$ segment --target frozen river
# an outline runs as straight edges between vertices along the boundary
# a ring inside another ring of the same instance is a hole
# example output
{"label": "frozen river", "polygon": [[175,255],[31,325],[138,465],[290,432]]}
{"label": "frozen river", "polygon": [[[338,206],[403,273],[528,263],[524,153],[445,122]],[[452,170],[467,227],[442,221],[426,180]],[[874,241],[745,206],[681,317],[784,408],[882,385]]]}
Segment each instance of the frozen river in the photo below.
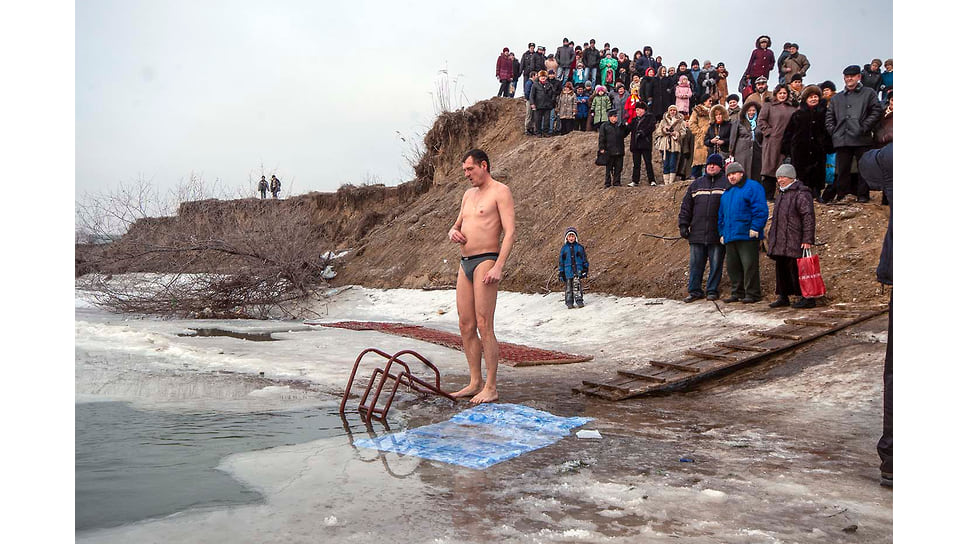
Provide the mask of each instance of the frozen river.
{"label": "frozen river", "polygon": [[[354,446],[355,440],[445,420],[469,406],[405,395],[395,402],[389,425],[366,429],[352,413],[345,423],[333,414],[351,365],[362,348],[416,349],[440,367],[447,387],[459,387],[466,378],[466,362],[458,351],[396,336],[309,326],[296,322],[138,319],[104,313],[78,299],[75,312],[77,542],[516,542],[663,541],[672,537],[678,542],[882,542],[891,538],[891,493],[878,487],[874,443],[879,432],[879,375],[886,321],[874,320],[834,336],[820,348],[796,352],[688,393],[611,404],[571,394],[570,388],[582,380],[751,328],[776,325],[790,315],[728,308],[724,316],[712,304],[589,296],[585,310],[565,310],[559,296],[501,293],[496,323],[499,340],[594,356],[594,361],[569,365],[500,369],[501,399],[564,416],[593,417],[602,440],[571,438],[481,471]],[[354,289],[336,295],[321,311],[324,320],[393,320],[457,332],[452,292]],[[192,328],[231,331],[235,336],[199,336]],[[245,340],[251,333],[272,341]]]}

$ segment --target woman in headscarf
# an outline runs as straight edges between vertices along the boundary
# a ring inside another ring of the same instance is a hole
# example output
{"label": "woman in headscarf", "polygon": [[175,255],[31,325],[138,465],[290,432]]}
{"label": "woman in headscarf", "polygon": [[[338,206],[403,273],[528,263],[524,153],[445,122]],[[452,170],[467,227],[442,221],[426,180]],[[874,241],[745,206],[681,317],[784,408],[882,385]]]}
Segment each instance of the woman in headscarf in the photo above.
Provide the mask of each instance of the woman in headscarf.
{"label": "woman in headscarf", "polygon": [[773,101],[763,104],[759,120],[759,124],[764,137],[762,153],[761,184],[765,190],[768,201],[773,201],[776,188],[776,181],[775,172],[785,158],[781,148],[783,136],[789,122],[796,109],[790,102],[790,94],[787,85],[782,84],[776,86],[773,92]]}
{"label": "woman in headscarf", "polygon": [[731,129],[729,148],[734,160],[742,165],[749,178],[759,181],[761,169],[761,145],[763,138],[762,130],[759,124],[759,114],[761,106],[759,102],[752,101],[744,104],[742,108],[742,113],[739,119],[735,121]]}

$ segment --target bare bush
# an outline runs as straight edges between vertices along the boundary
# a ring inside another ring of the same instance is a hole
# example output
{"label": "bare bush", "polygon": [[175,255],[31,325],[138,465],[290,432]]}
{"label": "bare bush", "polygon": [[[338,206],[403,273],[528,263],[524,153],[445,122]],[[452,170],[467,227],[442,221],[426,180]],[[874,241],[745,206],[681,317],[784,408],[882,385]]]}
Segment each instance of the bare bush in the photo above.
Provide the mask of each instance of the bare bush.
{"label": "bare bush", "polygon": [[[84,266],[99,273],[84,276],[77,281],[79,287],[90,292],[93,303],[113,311],[175,316],[264,318],[272,316],[298,317],[308,312],[303,303],[309,300],[322,282],[321,274],[327,263],[320,258],[323,235],[312,223],[307,201],[263,201],[254,199],[226,202],[217,200],[181,201],[173,218],[151,216],[152,210],[171,210],[151,202],[157,195],[139,186],[82,208],[92,224],[101,225],[107,222],[92,214],[100,213],[119,224],[128,224],[125,235],[99,252]],[[156,274],[147,279],[121,281],[108,275],[128,272],[152,272]],[[197,195],[204,189],[193,176],[192,183],[181,195]]]}

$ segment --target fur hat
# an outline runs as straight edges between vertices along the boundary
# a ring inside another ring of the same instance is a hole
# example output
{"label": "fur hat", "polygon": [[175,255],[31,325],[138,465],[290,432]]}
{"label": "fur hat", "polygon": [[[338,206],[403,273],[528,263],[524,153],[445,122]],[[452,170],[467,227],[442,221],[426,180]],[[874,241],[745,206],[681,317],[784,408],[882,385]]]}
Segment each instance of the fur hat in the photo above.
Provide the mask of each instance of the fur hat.
{"label": "fur hat", "polygon": [[576,228],[574,227],[568,227],[565,231],[564,235],[565,241],[566,243],[568,234],[572,233],[575,235],[576,239],[576,244],[578,241],[578,233]]}
{"label": "fur hat", "polygon": [[796,179],[796,170],[792,164],[782,164],[776,171],[776,178],[785,177]]}
{"label": "fur hat", "polygon": [[538,72],[538,77],[548,77],[548,73],[546,70],[542,70]]}
{"label": "fur hat", "polygon": [[727,175],[736,172],[740,172],[745,173],[745,170],[742,164],[737,161],[733,161],[727,166],[726,171]]}
{"label": "fur hat", "polygon": [[740,96],[736,94],[731,94],[727,96],[727,103],[732,100],[737,100],[735,101],[740,102]]}
{"label": "fur hat", "polygon": [[801,103],[804,103],[809,96],[813,95],[822,96],[822,91],[820,87],[816,85],[809,85],[803,89],[800,98]]}
{"label": "fur hat", "polygon": [[828,80],[827,80],[818,85],[821,90],[825,89],[829,89],[833,91],[834,92],[836,92],[836,86],[832,81]]}

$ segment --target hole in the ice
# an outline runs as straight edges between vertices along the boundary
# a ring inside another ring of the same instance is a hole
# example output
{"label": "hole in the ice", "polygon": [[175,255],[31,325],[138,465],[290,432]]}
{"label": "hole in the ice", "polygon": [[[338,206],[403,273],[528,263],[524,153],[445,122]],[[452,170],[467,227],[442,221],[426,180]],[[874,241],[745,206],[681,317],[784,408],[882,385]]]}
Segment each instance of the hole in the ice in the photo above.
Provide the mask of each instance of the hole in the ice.
{"label": "hole in the ice", "polygon": [[222,336],[235,338],[244,340],[257,341],[275,341],[280,340],[273,338],[271,332],[257,333],[243,333],[214,328],[190,328],[194,333],[181,333],[177,336],[184,337],[213,337]]}

